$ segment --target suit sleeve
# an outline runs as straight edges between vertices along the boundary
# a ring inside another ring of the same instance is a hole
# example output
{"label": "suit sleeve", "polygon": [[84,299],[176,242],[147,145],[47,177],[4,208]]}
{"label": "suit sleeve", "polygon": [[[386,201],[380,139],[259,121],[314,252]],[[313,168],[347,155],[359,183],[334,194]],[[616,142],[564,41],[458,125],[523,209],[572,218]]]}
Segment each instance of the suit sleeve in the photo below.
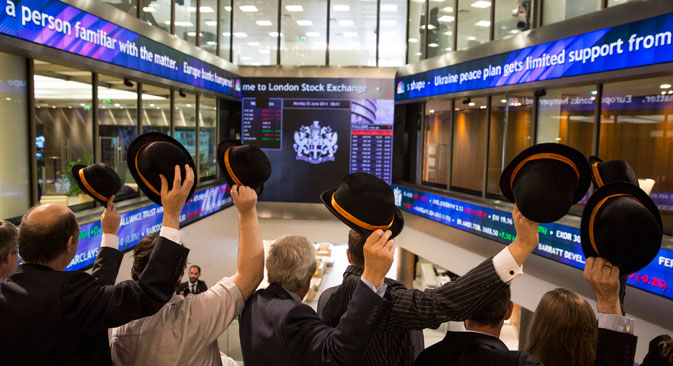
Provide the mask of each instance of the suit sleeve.
{"label": "suit sleeve", "polygon": [[289,349],[295,350],[300,354],[298,358],[305,359],[307,364],[326,365],[352,365],[357,364],[363,355],[381,319],[381,315],[386,312],[389,302],[367,288],[365,284],[360,281],[356,288],[347,310],[336,327],[332,328],[324,324],[313,310],[305,305],[297,306],[288,313],[282,330]]}
{"label": "suit sleeve", "polygon": [[417,329],[436,328],[442,323],[449,321],[463,321],[477,311],[492,298],[495,293],[507,286],[500,278],[493,265],[492,260],[488,259],[455,281],[450,282],[439,288],[423,290],[409,289],[403,286],[393,286],[389,291],[394,300],[393,308],[385,317],[379,327],[388,331],[405,331]]}
{"label": "suit sleeve", "polygon": [[103,246],[99,250],[98,254],[92,268],[92,276],[102,285],[114,285],[123,257],[123,253],[115,249]]}
{"label": "suit sleeve", "polygon": [[62,306],[67,325],[88,334],[98,334],[109,328],[120,326],[130,321],[154,314],[169,300],[173,293],[177,281],[184,265],[189,250],[160,236],[145,269],[140,275],[138,281],[124,281],[116,285],[101,285],[91,276],[85,273],[74,273],[72,278],[64,283],[62,290]]}
{"label": "suit sleeve", "polygon": [[630,366],[634,365],[635,353],[636,351],[637,337],[632,334],[610,330],[603,328],[598,328],[597,345],[597,350],[595,366]]}

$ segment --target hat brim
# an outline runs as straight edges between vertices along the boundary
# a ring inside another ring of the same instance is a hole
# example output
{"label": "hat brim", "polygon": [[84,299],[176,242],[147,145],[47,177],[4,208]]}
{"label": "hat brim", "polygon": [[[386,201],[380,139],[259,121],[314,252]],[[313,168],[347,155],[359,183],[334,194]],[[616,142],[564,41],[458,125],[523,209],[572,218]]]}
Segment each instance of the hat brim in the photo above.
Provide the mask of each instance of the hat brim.
{"label": "hat brim", "polygon": [[510,184],[512,175],[517,166],[525,159],[533,155],[541,153],[551,153],[563,156],[571,160],[575,165],[579,172],[579,178],[577,188],[574,197],[574,203],[579,202],[584,196],[588,190],[591,182],[591,177],[590,168],[586,158],[582,153],[571,147],[562,144],[554,143],[542,143],[527,148],[508,164],[501,174],[500,183],[500,187],[503,194],[510,202],[515,202],[513,191]]}
{"label": "hat brim", "polygon": [[[598,203],[608,196],[615,194],[626,194],[634,197],[645,206],[647,210],[651,212],[657,220],[658,225],[662,234],[663,232],[663,225],[660,213],[656,205],[650,197],[642,189],[627,182],[614,182],[603,186],[596,191],[589,199],[584,208],[581,220],[580,234],[581,238],[581,248],[586,258],[591,257],[599,257],[600,255],[596,251],[591,244],[589,233],[590,227],[591,214]],[[656,252],[662,243],[649,242],[638,243],[639,250],[651,251],[655,252],[654,247],[657,247]],[[637,271],[644,267],[622,266],[622,275],[632,273]],[[643,248],[643,246],[648,246],[648,248]]]}
{"label": "hat brim", "polygon": [[[372,232],[351,222],[335,210],[331,202],[331,197],[336,191],[336,189],[331,189],[321,193],[321,200],[330,212],[340,220],[352,229],[366,237],[368,237]],[[390,240],[400,234],[404,226],[404,219],[401,210],[395,206],[393,223],[389,229],[392,233]]]}
{"label": "hat brim", "polygon": [[127,165],[131,174],[141,190],[150,200],[161,206],[161,196],[152,191],[149,187],[146,186],[140,177],[135,164],[135,158],[136,156],[144,145],[151,142],[168,142],[176,146],[184,153],[188,160],[188,162],[194,173],[194,182],[186,201],[188,201],[193,195],[198,184],[198,172],[192,157],[188,150],[179,142],[175,139],[165,134],[157,132],[148,132],[137,137],[130,145],[127,151]]}
{"label": "hat brim", "polygon": [[[225,179],[231,188],[235,183],[233,181],[224,164],[224,156],[226,151],[229,147],[236,146],[242,146],[242,144],[235,140],[228,139],[221,141],[218,145],[216,153],[217,155],[217,163]],[[258,192],[258,195],[262,193]]]}
{"label": "hat brim", "polygon": [[72,167],[71,172],[74,178],[76,183],[82,191],[91,197],[96,201],[100,203],[104,206],[108,205],[107,204],[107,200],[105,201],[102,200],[97,197],[88,189],[86,187],[83,183],[79,175],[79,171],[82,169],[88,167],[85,165],[79,164]]}
{"label": "hat brim", "polygon": [[590,168],[591,176],[591,180],[594,186],[594,187],[598,188],[597,179],[596,174],[600,175],[600,173],[597,168],[594,172],[593,166],[594,164],[599,163],[603,163],[603,160],[598,157],[594,155],[590,155],[592,156],[589,156],[588,161]]}

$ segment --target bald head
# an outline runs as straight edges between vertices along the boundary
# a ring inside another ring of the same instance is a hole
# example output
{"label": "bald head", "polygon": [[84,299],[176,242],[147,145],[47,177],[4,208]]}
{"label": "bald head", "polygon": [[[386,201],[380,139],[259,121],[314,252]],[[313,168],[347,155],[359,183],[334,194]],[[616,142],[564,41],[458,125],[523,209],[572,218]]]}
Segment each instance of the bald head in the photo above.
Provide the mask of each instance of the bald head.
{"label": "bald head", "polygon": [[79,227],[75,216],[69,208],[63,205],[53,204],[32,207],[23,217],[19,231],[19,251],[23,260],[29,263],[40,263],[45,264],[52,261],[61,255],[66,253],[68,242],[72,239],[72,244],[77,244],[79,235]]}

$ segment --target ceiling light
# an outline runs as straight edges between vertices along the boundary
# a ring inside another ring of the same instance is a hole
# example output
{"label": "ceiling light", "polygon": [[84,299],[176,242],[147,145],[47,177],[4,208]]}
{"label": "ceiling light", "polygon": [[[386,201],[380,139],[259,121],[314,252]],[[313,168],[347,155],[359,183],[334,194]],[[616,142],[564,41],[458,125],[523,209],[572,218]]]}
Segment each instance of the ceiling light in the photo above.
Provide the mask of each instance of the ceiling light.
{"label": "ceiling light", "polygon": [[420,52],[416,52],[415,55],[417,56],[421,56],[424,55]]}
{"label": "ceiling light", "polygon": [[257,12],[258,10],[256,6],[252,5],[242,5],[238,8],[243,12]]}
{"label": "ceiling light", "polygon": [[451,7],[445,7],[440,10],[447,12],[452,13],[454,9]]}
{"label": "ceiling light", "polygon": [[199,9],[202,14],[205,13],[214,13],[215,11],[211,7],[207,6],[201,6]]}
{"label": "ceiling light", "polygon": [[487,8],[491,6],[491,2],[489,1],[480,0],[471,4],[472,7],[479,8]]}
{"label": "ceiling light", "polygon": [[231,35],[231,33],[229,32],[224,32],[223,31],[222,36],[226,37],[230,37]]}
{"label": "ceiling light", "polygon": [[449,48],[446,48],[443,50],[449,52],[453,50],[451,47],[447,47]]}
{"label": "ceiling light", "polygon": [[453,32],[451,31],[447,31],[442,33],[445,35],[450,36],[454,35],[453,34]]}
{"label": "ceiling light", "polygon": [[304,10],[302,6],[303,5],[286,5],[285,7],[288,12],[301,12]]}
{"label": "ceiling light", "polygon": [[505,99],[501,99],[500,101],[501,103],[505,103],[508,101]]}
{"label": "ceiling light", "polygon": [[193,37],[196,36],[196,32],[187,32],[187,36]]}
{"label": "ceiling light", "polygon": [[393,12],[397,11],[397,5],[387,4],[381,4],[380,7],[381,12]]}
{"label": "ceiling light", "polygon": [[235,32],[233,33],[234,37],[240,38],[244,38],[248,36],[247,35],[245,32]]}
{"label": "ceiling light", "polygon": [[150,107],[155,107],[155,104],[151,103],[153,104],[149,104]]}
{"label": "ceiling light", "polygon": [[268,20],[259,20],[255,23],[259,26],[272,26],[272,22]]}
{"label": "ceiling light", "polygon": [[485,20],[481,20],[476,23],[475,22],[475,26],[484,27],[490,27],[491,23],[490,21]]}
{"label": "ceiling light", "polygon": [[207,21],[204,23],[208,26],[217,26],[217,21]]}
{"label": "ceiling light", "polygon": [[253,41],[252,42],[248,42],[247,45],[251,47],[257,47],[261,44],[259,42]]}
{"label": "ceiling light", "polygon": [[230,12],[231,12],[232,9],[231,6],[226,6],[224,7],[225,11]]}
{"label": "ceiling light", "polygon": [[589,93],[592,95],[596,95],[597,93],[597,91],[595,90],[593,90]]}
{"label": "ceiling light", "polygon": [[476,37],[474,36],[470,36],[466,38],[468,39],[466,40],[472,41],[476,40]]}
{"label": "ceiling light", "polygon": [[418,39],[414,38],[409,38],[408,41],[410,43],[417,43],[418,41]]}
{"label": "ceiling light", "polygon": [[149,7],[149,6],[147,7],[143,7],[143,11],[149,13],[156,12],[157,10],[157,9],[153,7]]}
{"label": "ceiling light", "polygon": [[320,33],[318,32],[306,32],[306,36],[309,37],[313,38],[318,37],[320,37]]}
{"label": "ceiling light", "polygon": [[312,21],[310,20],[297,20],[296,23],[300,26],[309,26],[313,25]]}
{"label": "ceiling light", "polygon": [[[272,37],[277,38],[279,35],[279,33],[277,32],[269,32],[269,35]],[[280,36],[282,37],[283,35],[281,32]]]}
{"label": "ceiling light", "polygon": [[454,16],[447,15],[443,15],[437,19],[437,21],[442,22],[452,22],[456,19],[455,18]]}
{"label": "ceiling light", "polygon": [[671,84],[670,84],[664,83],[666,84],[661,84],[660,87],[662,89],[667,89],[671,88]]}
{"label": "ceiling light", "polygon": [[430,43],[429,42],[428,47],[435,48],[439,46],[437,43]]}
{"label": "ceiling light", "polygon": [[345,32],[343,33],[344,37],[357,37],[357,32],[352,32],[352,31],[350,32]]}
{"label": "ceiling light", "polygon": [[354,24],[353,20],[346,19],[344,20],[338,20],[338,24],[341,26],[352,26]]}
{"label": "ceiling light", "polygon": [[474,102],[470,102],[469,104],[468,102],[468,106],[472,107],[476,105]]}
{"label": "ceiling light", "polygon": [[193,105],[190,104],[187,104],[186,107],[189,108]]}
{"label": "ceiling light", "polygon": [[208,45],[212,45],[210,46],[214,45],[217,45],[217,42],[211,41],[207,41],[206,44]]}
{"label": "ceiling light", "polygon": [[[175,26],[186,27],[192,27],[193,25],[194,24],[188,21],[175,21]],[[169,24],[170,24],[170,21],[166,22]]]}
{"label": "ceiling light", "polygon": [[509,31],[509,33],[513,34],[517,34],[521,31],[517,29],[513,29]]}
{"label": "ceiling light", "polygon": [[396,24],[396,20],[381,20],[381,25],[390,26],[395,26]]}
{"label": "ceiling light", "polygon": [[671,91],[668,91],[668,94],[673,94],[673,90],[669,90]]}
{"label": "ceiling light", "polygon": [[429,24],[428,27],[429,30],[432,30],[436,28],[436,26],[432,24]]}
{"label": "ceiling light", "polygon": [[332,6],[334,11],[337,12],[345,12],[350,11],[350,6],[348,5],[338,4]]}
{"label": "ceiling light", "polygon": [[434,109],[430,109],[429,112],[431,114],[432,114],[436,111]]}

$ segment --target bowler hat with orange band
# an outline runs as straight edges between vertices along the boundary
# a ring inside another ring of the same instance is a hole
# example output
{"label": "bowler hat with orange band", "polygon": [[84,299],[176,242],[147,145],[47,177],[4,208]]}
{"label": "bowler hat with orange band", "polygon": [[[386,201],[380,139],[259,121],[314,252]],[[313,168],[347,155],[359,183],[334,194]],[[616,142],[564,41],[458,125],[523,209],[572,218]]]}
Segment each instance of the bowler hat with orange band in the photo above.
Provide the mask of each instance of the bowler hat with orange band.
{"label": "bowler hat with orange band", "polygon": [[573,204],[581,200],[590,187],[590,170],[587,160],[583,154],[575,149],[568,146],[556,143],[544,143],[529,147],[523,151],[511,161],[503,171],[500,181],[500,187],[503,194],[510,202],[515,202],[521,213],[530,220],[541,223],[553,222],[564,216],[569,210]]}
{"label": "bowler hat with orange band", "polygon": [[613,182],[600,187],[589,199],[584,209],[581,222],[581,245],[585,257],[602,257],[620,267],[620,275],[633,273],[643,268],[655,258],[661,246],[663,232],[662,219],[656,205],[649,196],[637,186],[627,182]]}
{"label": "bowler hat with orange band", "polygon": [[120,178],[112,168],[102,163],[99,163],[88,166],[84,165],[75,165],[71,171],[76,182],[83,192],[89,195],[101,204],[106,205],[110,197],[120,191],[122,187],[122,183]]}
{"label": "bowler hat with orange band", "polygon": [[603,161],[598,156],[590,156],[588,160],[591,167],[592,181],[596,190],[606,184],[619,181],[631,183],[636,186],[639,186],[637,175],[631,166],[627,162],[620,160]]}
{"label": "bowler hat with orange band", "polygon": [[401,232],[404,226],[404,221],[402,213],[395,203],[393,191],[386,182],[375,176],[365,173],[359,172],[347,175],[339,186],[335,189],[327,190],[321,194],[321,200],[331,213],[355,231],[365,236],[369,236],[372,232],[378,230],[390,230],[392,239]]}
{"label": "bowler hat with orange band", "polygon": [[158,132],[148,132],[137,137],[129,146],[127,154],[128,168],[139,187],[148,198],[161,206],[161,185],[160,174],[163,174],[167,181],[170,190],[172,189],[175,173],[175,166],[179,165],[182,181],[186,176],[185,165],[189,165],[194,172],[194,182],[187,199],[191,198],[195,191],[198,181],[198,173],[193,160],[189,152],[181,143],[169,136]]}
{"label": "bowler hat with orange band", "polygon": [[225,140],[219,143],[217,150],[217,162],[225,178],[230,186],[237,185],[243,185],[253,188],[260,197],[263,192],[264,183],[268,180],[271,175],[272,171],[271,163],[266,155],[260,148],[250,145],[242,145],[238,142],[234,140]]}

